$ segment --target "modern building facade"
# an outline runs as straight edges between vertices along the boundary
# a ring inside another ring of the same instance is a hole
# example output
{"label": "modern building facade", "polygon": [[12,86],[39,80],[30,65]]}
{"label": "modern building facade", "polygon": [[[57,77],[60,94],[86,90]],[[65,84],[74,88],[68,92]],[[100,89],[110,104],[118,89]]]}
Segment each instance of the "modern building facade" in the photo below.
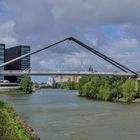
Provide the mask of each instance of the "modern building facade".
{"label": "modern building facade", "polygon": [[[4,63],[5,61],[5,44],[0,44],[0,64]],[[4,80],[4,76],[2,75],[0,75],[0,80]],[[4,70],[4,68],[0,68],[0,70]]]}
{"label": "modern building facade", "polygon": [[[18,46],[10,48],[5,49],[5,62],[9,61],[22,55],[26,54],[30,52],[30,46],[29,46],[22,45]],[[31,65],[30,62],[30,56],[27,57],[12,63],[4,67],[6,68],[3,69],[8,70],[29,70]],[[11,82],[20,82],[20,81],[22,78],[22,76],[5,76],[5,80],[9,80]]]}

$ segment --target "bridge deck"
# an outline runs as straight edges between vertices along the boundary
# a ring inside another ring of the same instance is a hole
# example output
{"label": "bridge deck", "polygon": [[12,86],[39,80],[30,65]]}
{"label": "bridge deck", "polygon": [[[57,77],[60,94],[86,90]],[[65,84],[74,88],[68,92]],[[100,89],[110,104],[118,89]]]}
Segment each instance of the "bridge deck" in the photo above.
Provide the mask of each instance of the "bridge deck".
{"label": "bridge deck", "polygon": [[47,71],[17,71],[13,70],[15,71],[11,70],[13,71],[0,71],[0,75],[11,76],[27,75],[36,76],[122,76],[127,77],[136,76],[132,73],[118,72],[70,72],[66,71],[62,72],[58,72],[58,71],[55,72],[51,71],[53,72]]}

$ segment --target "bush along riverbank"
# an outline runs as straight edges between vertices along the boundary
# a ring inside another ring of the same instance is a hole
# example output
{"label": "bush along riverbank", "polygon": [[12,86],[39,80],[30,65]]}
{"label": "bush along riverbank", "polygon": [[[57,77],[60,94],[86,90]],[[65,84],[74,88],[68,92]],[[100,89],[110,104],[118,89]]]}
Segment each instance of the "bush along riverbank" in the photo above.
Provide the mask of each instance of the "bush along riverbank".
{"label": "bush along riverbank", "polygon": [[[131,102],[135,100],[136,99],[140,98],[140,82],[136,81],[136,79],[130,79],[122,77],[113,77],[101,76],[103,77],[97,76],[93,76],[95,77],[82,77],[79,82],[80,83],[71,82],[67,82],[59,84],[55,87],[62,89],[77,90],[78,90],[80,96],[85,97],[96,100],[113,101]],[[138,102],[140,101],[139,99]]]}
{"label": "bush along riverbank", "polygon": [[136,99],[139,98],[140,98],[140,83],[134,79],[130,79],[119,77],[101,77],[98,76],[94,77],[82,77],[79,82],[78,89],[78,91],[81,97],[82,96],[87,97],[96,100],[113,101],[122,101],[131,102]]}
{"label": "bush along riverbank", "polygon": [[0,100],[0,140],[40,140],[40,139],[35,133],[32,128],[28,126],[20,117],[15,114],[15,112],[11,106],[6,103],[4,103],[4,102]]}
{"label": "bush along riverbank", "polygon": [[75,82],[69,82],[71,81],[62,83],[56,85],[55,88],[62,89],[75,90],[77,90],[79,85],[79,84]]}
{"label": "bush along riverbank", "polygon": [[21,79],[20,85],[21,89],[24,93],[28,94],[32,93],[33,83],[31,80],[30,76],[26,75]]}

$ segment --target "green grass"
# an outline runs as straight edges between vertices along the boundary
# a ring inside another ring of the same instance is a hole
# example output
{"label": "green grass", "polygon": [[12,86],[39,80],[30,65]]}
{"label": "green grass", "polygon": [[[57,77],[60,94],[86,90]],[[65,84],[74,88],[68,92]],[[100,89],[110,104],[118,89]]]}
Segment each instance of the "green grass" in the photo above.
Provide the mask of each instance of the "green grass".
{"label": "green grass", "polygon": [[19,89],[17,90],[18,89],[14,89],[10,90],[0,90],[0,94],[25,94],[25,92]]}
{"label": "green grass", "polygon": [[0,140],[30,140],[32,139],[30,134],[26,131],[26,129],[22,127],[22,126],[18,121],[17,123],[15,112],[11,106],[6,103],[4,103],[4,102],[0,100]]}

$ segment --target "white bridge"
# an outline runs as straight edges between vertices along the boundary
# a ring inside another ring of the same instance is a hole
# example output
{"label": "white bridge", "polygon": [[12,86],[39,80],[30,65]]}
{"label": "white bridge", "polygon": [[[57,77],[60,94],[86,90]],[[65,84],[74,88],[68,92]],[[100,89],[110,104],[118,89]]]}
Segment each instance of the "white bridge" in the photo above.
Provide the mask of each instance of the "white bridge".
{"label": "white bridge", "polygon": [[1,68],[14,62],[18,60],[22,59],[26,57],[31,56],[44,50],[46,50],[54,46],[66,41],[70,41],[75,43],[79,45],[81,47],[87,50],[93,54],[99,57],[117,68],[124,72],[69,72],[71,71],[62,72],[56,71],[57,72],[50,71],[31,71],[33,70],[28,71],[24,70],[20,71],[12,71],[14,70],[8,71],[2,70],[0,71],[0,75],[11,76],[25,75],[40,76],[51,76],[55,75],[62,76],[60,75],[71,76],[120,76],[133,77],[138,78],[140,74],[130,69],[116,61],[105,55],[98,51],[92,47],[89,46],[73,37],[69,37],[69,38],[64,39],[60,41],[54,43],[50,45],[37,50],[30,53],[28,53],[19,57],[13,59],[0,65],[0,69]]}
{"label": "white bridge", "polygon": [[117,76],[132,77],[136,75],[132,73],[120,72],[80,72],[72,71],[74,72],[66,71],[61,72],[59,71],[25,71],[9,70],[10,71],[4,70],[6,71],[0,71],[0,75],[11,76],[29,75],[34,76]]}

